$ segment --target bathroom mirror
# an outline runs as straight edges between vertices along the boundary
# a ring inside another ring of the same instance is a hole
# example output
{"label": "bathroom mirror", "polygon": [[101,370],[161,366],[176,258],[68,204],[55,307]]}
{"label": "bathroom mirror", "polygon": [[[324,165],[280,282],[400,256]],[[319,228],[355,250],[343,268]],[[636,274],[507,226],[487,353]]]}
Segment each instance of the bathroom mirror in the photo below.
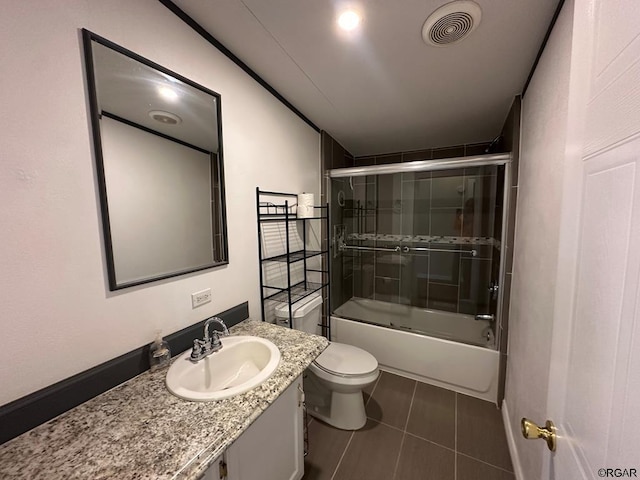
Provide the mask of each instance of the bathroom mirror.
{"label": "bathroom mirror", "polygon": [[228,260],[224,186],[220,95],[91,32],[83,30],[85,57],[107,264],[110,291],[227,264]]}

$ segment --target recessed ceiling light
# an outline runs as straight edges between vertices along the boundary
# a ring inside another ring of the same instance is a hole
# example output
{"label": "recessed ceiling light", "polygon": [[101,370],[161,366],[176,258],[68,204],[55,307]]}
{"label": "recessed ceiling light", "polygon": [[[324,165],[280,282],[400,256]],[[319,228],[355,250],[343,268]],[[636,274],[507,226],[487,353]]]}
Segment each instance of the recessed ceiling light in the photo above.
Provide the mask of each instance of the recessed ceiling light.
{"label": "recessed ceiling light", "polygon": [[347,31],[351,31],[357,28],[360,24],[361,20],[361,16],[356,12],[352,10],[347,10],[341,14],[338,18],[338,24],[341,29]]}
{"label": "recessed ceiling light", "polygon": [[164,98],[171,101],[175,101],[178,97],[178,95],[174,90],[170,88],[165,86],[162,86],[158,88],[158,90],[159,94]]}

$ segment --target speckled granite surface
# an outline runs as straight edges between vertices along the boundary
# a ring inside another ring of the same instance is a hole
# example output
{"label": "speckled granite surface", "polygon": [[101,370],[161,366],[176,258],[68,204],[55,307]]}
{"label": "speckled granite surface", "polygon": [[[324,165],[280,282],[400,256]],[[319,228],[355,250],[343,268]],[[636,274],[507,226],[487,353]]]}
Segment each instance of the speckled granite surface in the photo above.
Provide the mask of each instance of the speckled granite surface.
{"label": "speckled granite surface", "polygon": [[267,323],[246,320],[231,329],[232,335],[254,335],[271,340],[281,351],[281,361],[274,375],[260,386],[242,395],[215,402],[190,402],[172,396],[165,386],[166,370],[144,373],[28,432],[0,446],[0,478],[5,479],[174,479],[194,479],[248,427],[304,370],[328,344],[327,339]]}

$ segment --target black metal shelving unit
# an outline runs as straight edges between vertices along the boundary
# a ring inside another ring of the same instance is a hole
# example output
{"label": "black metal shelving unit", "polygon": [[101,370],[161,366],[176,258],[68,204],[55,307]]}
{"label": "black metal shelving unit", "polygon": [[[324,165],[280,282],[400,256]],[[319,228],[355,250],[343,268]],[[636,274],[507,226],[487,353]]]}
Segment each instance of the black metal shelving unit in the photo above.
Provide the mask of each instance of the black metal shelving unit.
{"label": "black metal shelving unit", "polygon": [[[298,218],[295,210],[297,199],[297,194],[261,190],[256,187],[256,198],[258,239],[260,267],[260,285],[262,320],[266,322],[265,307],[265,302],[271,301],[289,305],[289,327],[292,327],[292,305],[298,301],[316,292],[321,292],[323,300],[323,310],[321,324],[322,334],[330,340],[330,290],[329,285],[330,277],[330,244],[328,240],[329,226],[329,205],[314,206],[314,211],[318,214],[312,217],[304,218]],[[274,222],[282,223],[285,228],[285,244],[284,253],[270,256],[264,256],[263,247],[263,225]],[[286,286],[266,285],[263,270],[264,265],[269,262],[280,262],[286,264]],[[307,237],[310,221],[320,222],[320,227],[324,221],[321,243],[321,250],[307,250]],[[302,249],[297,248],[292,250],[289,225],[295,224],[302,227]],[[299,262],[303,263],[303,280],[292,284],[292,275],[291,266]],[[307,264],[307,260],[315,257],[322,257],[320,268],[310,268]],[[320,278],[320,282],[309,281],[310,274]],[[282,203],[264,200],[273,198],[282,199]]]}

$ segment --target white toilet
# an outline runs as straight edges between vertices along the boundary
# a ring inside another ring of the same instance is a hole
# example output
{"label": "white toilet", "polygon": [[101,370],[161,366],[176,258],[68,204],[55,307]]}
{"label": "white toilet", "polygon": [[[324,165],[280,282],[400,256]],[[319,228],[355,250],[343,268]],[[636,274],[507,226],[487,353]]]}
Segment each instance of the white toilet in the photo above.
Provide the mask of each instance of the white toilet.
{"label": "white toilet", "polygon": [[[348,430],[358,430],[366,424],[366,418],[362,389],[376,381],[379,374],[378,363],[374,356],[362,349],[349,345],[332,342],[305,371],[304,386],[307,408],[309,414],[337,428]],[[314,334],[320,334],[321,307],[322,301],[320,294],[314,293],[292,305],[292,317],[293,328]],[[288,326],[289,311],[288,304],[275,309],[277,323]]]}

